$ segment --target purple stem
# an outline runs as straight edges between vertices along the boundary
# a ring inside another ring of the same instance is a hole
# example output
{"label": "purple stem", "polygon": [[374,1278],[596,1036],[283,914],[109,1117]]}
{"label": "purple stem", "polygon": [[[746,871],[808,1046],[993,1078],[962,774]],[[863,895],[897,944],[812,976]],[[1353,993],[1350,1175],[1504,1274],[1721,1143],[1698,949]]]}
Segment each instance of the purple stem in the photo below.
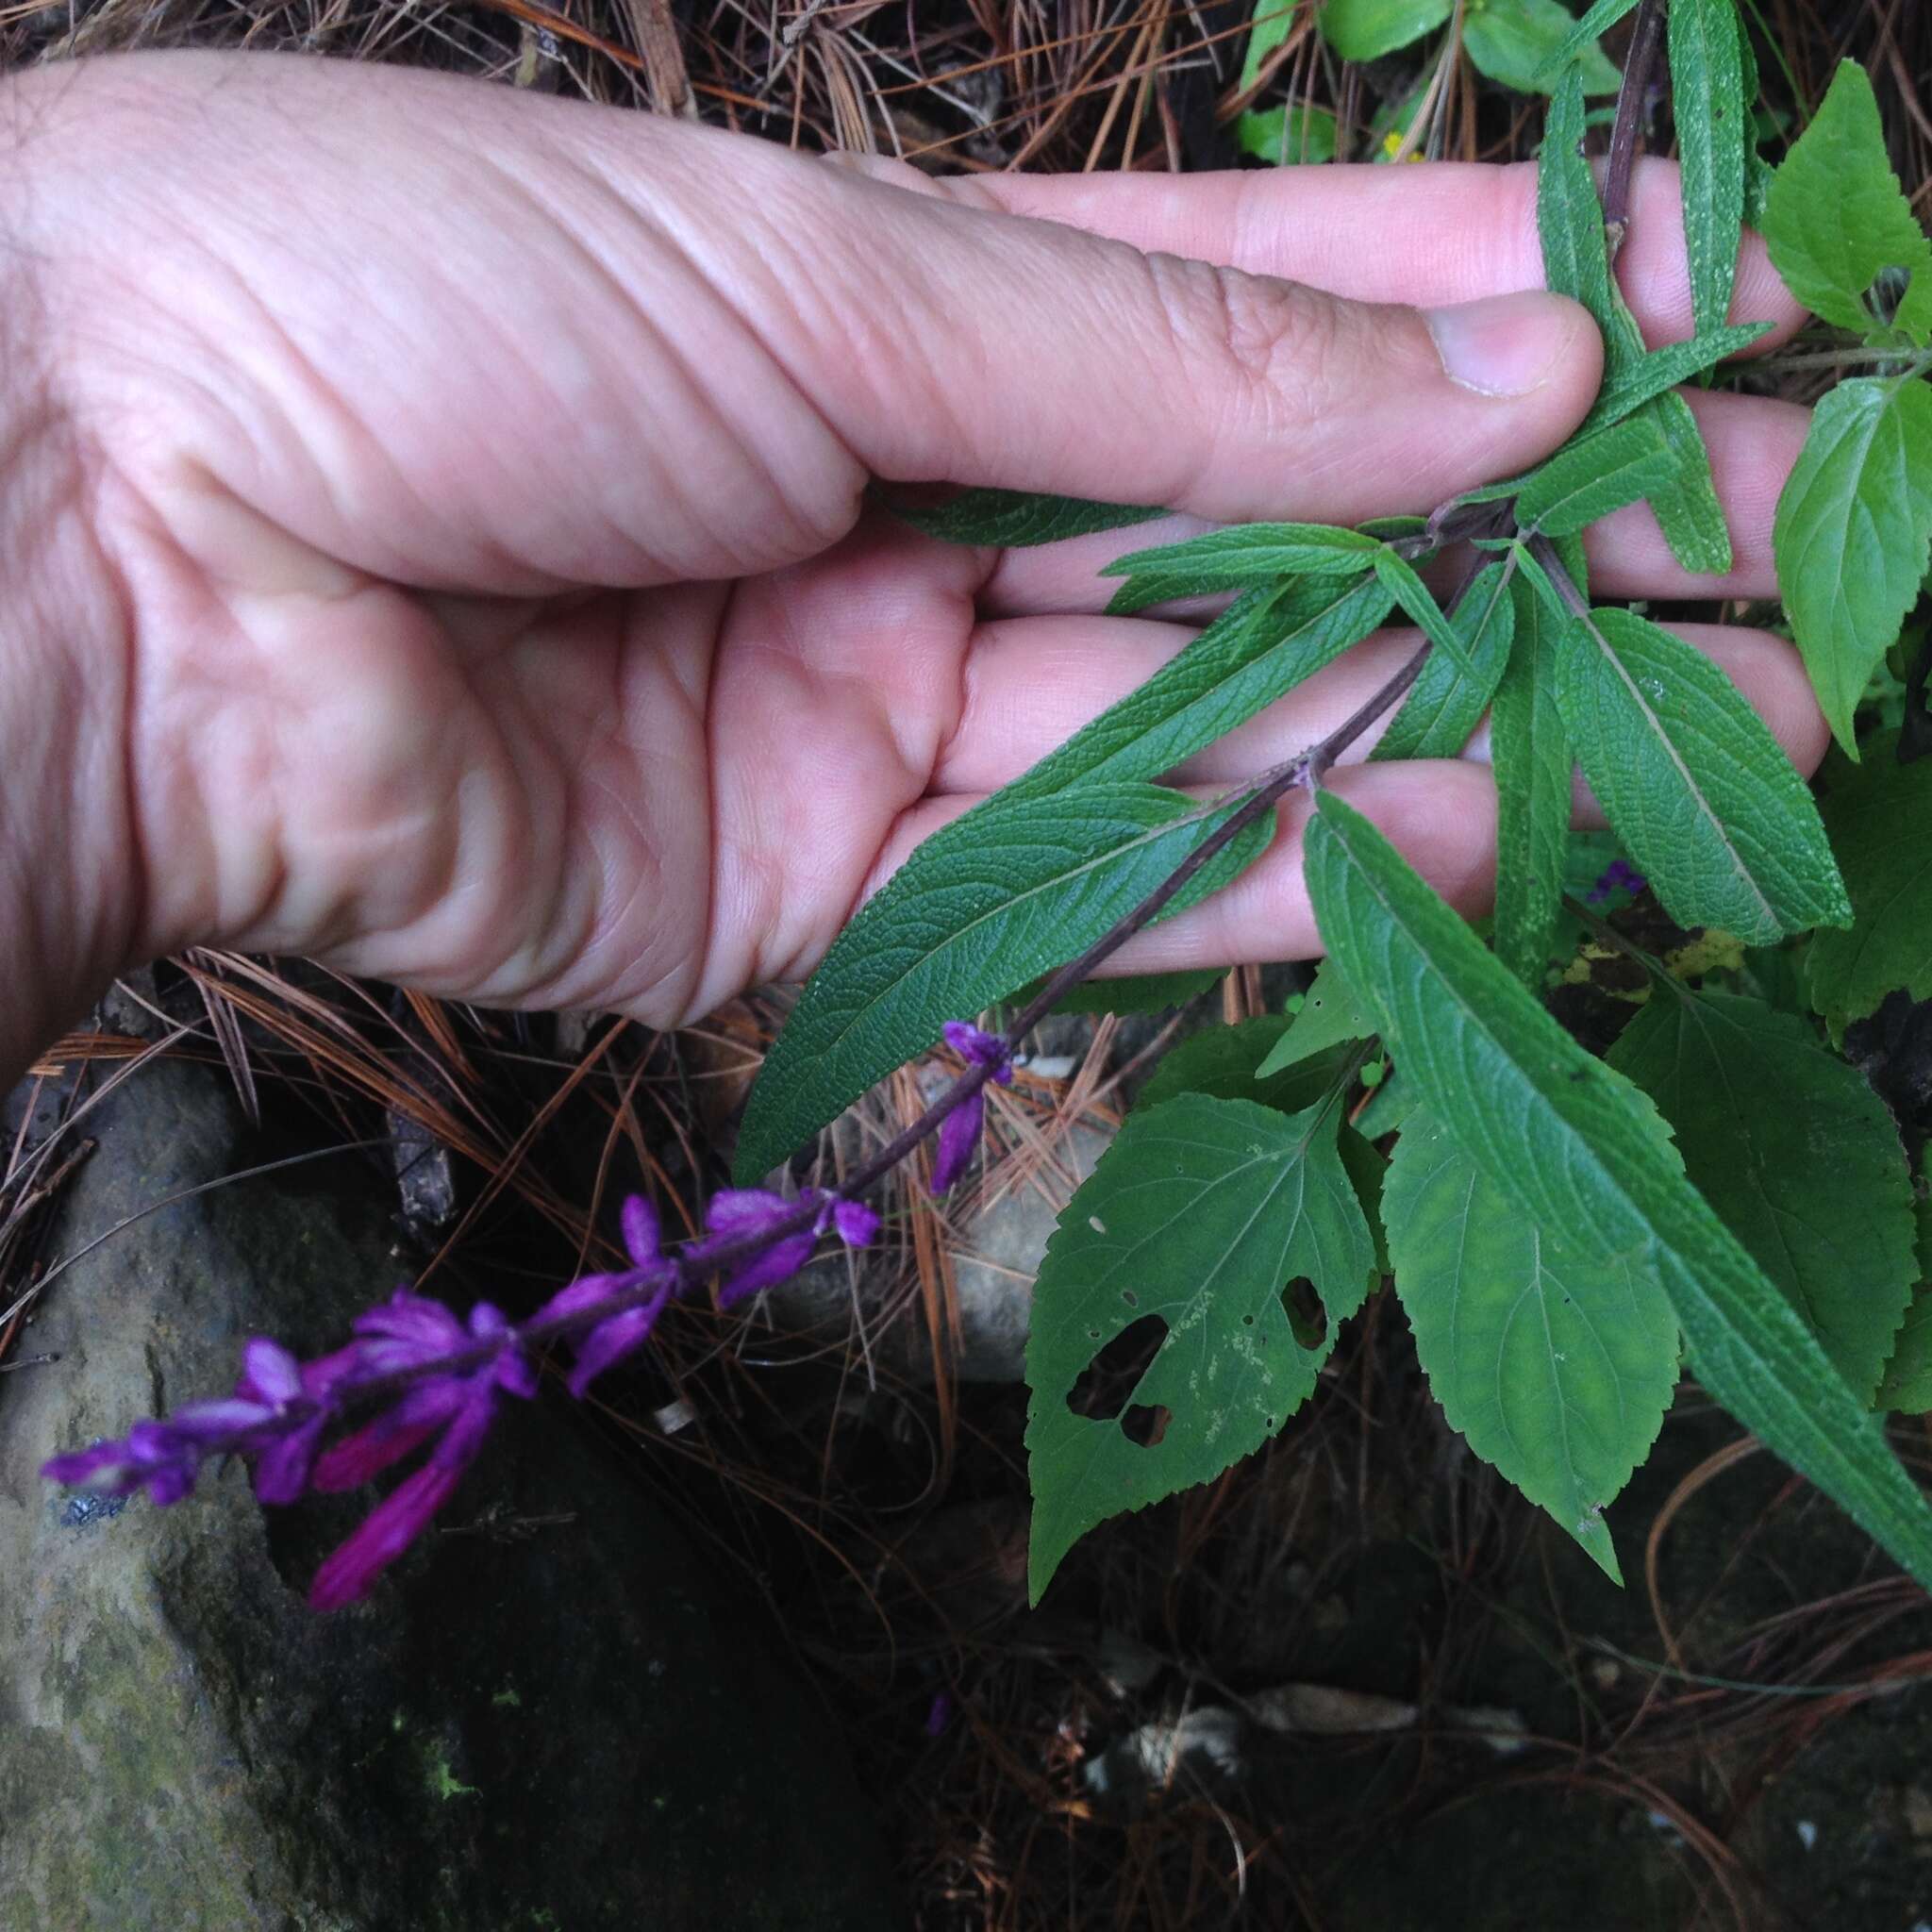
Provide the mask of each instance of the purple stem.
{"label": "purple stem", "polygon": [[1631,177],[1645,104],[1652,84],[1661,45],[1666,8],[1664,0],[1642,0],[1623,74],[1613,125],[1603,194],[1603,210],[1610,258],[1613,263],[1628,231]]}

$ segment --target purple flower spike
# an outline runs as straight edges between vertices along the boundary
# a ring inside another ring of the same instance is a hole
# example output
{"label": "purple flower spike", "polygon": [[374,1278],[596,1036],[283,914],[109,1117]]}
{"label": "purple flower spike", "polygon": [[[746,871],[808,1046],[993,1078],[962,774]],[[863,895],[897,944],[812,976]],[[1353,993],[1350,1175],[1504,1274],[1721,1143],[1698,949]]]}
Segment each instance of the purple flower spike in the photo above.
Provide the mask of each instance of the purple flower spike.
{"label": "purple flower spike", "polygon": [[994,1066],[993,1079],[1001,1085],[1009,1085],[1012,1078],[1009,1049],[1003,1039],[964,1022],[954,1021],[945,1023],[942,1031],[947,1045],[972,1064]]}
{"label": "purple flower spike", "polygon": [[667,1276],[650,1300],[596,1326],[583,1341],[567,1385],[573,1397],[582,1400],[593,1379],[647,1340],[671,1295],[675,1277]]}
{"label": "purple flower spike", "polygon": [[878,1212],[859,1201],[838,1199],[831,1206],[831,1223],[840,1240],[848,1247],[858,1249],[871,1246],[877,1238],[881,1224]]}
{"label": "purple flower spike", "polygon": [[651,1203],[642,1196],[634,1194],[625,1199],[621,1211],[621,1224],[625,1244],[634,1264],[641,1269],[656,1263],[660,1257],[661,1230],[658,1214]]}
{"label": "purple flower spike", "polygon": [[974,1092],[947,1116],[941,1126],[929,1191],[935,1196],[943,1195],[959,1179],[969,1166],[980,1136],[984,1116],[984,1090]]}

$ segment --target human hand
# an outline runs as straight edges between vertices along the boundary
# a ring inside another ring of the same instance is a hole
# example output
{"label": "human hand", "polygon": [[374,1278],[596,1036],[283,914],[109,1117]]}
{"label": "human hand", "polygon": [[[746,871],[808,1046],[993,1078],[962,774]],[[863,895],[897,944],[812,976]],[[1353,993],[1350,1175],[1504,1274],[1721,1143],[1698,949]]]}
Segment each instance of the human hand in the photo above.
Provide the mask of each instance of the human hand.
{"label": "human hand", "polygon": [[[1305,169],[1203,177],[927,180],[908,169],[825,165],[747,139],[418,75],[259,58],[165,56],[49,70],[13,83],[6,538],[16,632],[0,653],[0,750],[10,776],[0,912],[14,912],[17,1053],[122,965],[190,943],[313,954],[346,969],[491,1004],[614,1008],[663,1024],[698,1015],[750,983],[804,975],[857,905],[931,829],[1020,771],[1186,644],[1187,623],[1101,616],[1115,536],[1004,556],[935,545],[863,505],[869,475],[1171,503],[1193,517],[1349,520],[1418,509],[1533,461],[1574,429],[1595,393],[1601,349],[1581,308],[1541,294],[1529,168]],[[1625,596],[1772,595],[1771,513],[1804,434],[1805,412],[1765,401],[1697,396],[1738,556],[1729,579],[1687,581],[1641,508],[1592,533],[1596,587]],[[1493,870],[1494,796],[1477,760],[1356,768],[1336,780],[1457,904],[1479,908]],[[1127,948],[1122,971],[1314,953],[1292,806],[1273,853],[1228,891]],[[1178,775],[1220,786],[1285,758],[1349,713],[1410,647],[1398,632],[1364,644]],[[1654,341],[1689,332],[1674,170],[1641,169],[1624,284]],[[1796,657],[1766,633],[1691,627],[1807,769],[1825,740]],[[1753,243],[1736,313],[1792,325],[1796,313]]]}

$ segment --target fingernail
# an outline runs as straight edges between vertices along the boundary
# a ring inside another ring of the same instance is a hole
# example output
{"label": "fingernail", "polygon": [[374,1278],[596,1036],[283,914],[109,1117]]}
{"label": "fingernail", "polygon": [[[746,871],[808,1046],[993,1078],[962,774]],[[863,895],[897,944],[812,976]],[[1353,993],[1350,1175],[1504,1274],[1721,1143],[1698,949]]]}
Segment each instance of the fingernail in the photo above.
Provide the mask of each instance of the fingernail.
{"label": "fingernail", "polygon": [[1502,398],[1524,396],[1542,386],[1577,341],[1577,312],[1574,304],[1541,291],[1524,291],[1426,312],[1424,318],[1446,374],[1459,385],[1483,394]]}

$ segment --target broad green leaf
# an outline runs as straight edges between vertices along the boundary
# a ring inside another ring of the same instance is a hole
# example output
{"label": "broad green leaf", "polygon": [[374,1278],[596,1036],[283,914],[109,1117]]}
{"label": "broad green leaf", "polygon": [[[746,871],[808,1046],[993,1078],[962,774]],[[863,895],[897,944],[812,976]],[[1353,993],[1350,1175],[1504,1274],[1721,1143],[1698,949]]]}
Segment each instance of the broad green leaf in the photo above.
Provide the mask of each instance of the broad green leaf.
{"label": "broad green leaf", "polygon": [[1324,960],[1285,1033],[1280,1036],[1255,1072],[1258,1082],[1339,1045],[1366,1039],[1374,1033],[1375,1025],[1331,960]]}
{"label": "broad green leaf", "polygon": [[[1249,591],[1155,675],[988,802],[1048,795],[1076,785],[1160,776],[1221,738],[1370,634],[1390,614],[1391,596],[1371,577],[1357,583],[1321,579],[1274,591]],[[979,807],[945,830],[970,843]]]}
{"label": "broad green leaf", "polygon": [[1569,31],[1546,62],[1541,75],[1541,84],[1551,88],[1558,78],[1562,68],[1577,58],[1641,4],[1641,0],[1596,0]]}
{"label": "broad green leaf", "polygon": [[[1464,16],[1463,46],[1477,70],[1498,83],[1527,93],[1550,91],[1561,65],[1557,58],[1570,45],[1578,23],[1557,0],[1471,0]],[[1620,73],[1590,38],[1565,57],[1578,63],[1585,94],[1614,93],[1620,86]]]}
{"label": "broad green leaf", "polygon": [[1893,1353],[1888,1361],[1876,1402],[1881,1410],[1921,1415],[1932,1409],[1932,1198],[1921,1193],[1914,1202],[1917,1286],[1896,1338]]}
{"label": "broad green leaf", "polygon": [[1334,49],[1346,59],[1363,61],[1375,59],[1406,45],[1450,18],[1454,0],[1325,0],[1318,16],[1319,29]]}
{"label": "broad green leaf", "polygon": [[1271,108],[1242,111],[1236,123],[1236,138],[1241,151],[1273,164],[1317,164],[1334,161],[1339,150],[1339,125],[1333,113],[1324,108],[1280,105]]}
{"label": "broad green leaf", "polygon": [[1419,1358],[1446,1418],[1474,1451],[1554,1518],[1618,1582],[1623,1581],[1603,1513],[1656,1442],[1677,1376],[1679,1346],[1676,1319],[1652,1268],[1635,1252],[1602,1255],[1528,1219],[1431,1116],[1411,1115],[1398,1141],[1383,1196],[1396,1291],[1415,1336]]}
{"label": "broad green leaf", "polygon": [[1108,607],[1110,614],[1131,613],[1154,604],[1232,590],[1269,587],[1292,575],[1358,577],[1383,548],[1377,540],[1345,527],[1302,524],[1258,524],[1215,530],[1177,544],[1156,547],[1124,556],[1102,569],[1100,575],[1128,578]]}
{"label": "broad green leaf", "polygon": [[1932,999],[1932,759],[1901,764],[1895,758],[1896,733],[1874,740],[1869,760],[1835,778],[1824,800],[1823,820],[1842,868],[1854,916],[1849,931],[1816,933],[1805,952],[1805,982],[1813,1008],[1824,1018],[1834,1041],[1841,1041],[1846,1025],[1875,1011],[1890,992],[1902,990],[1914,1001]]}
{"label": "broad green leaf", "polygon": [[1672,484],[1676,473],[1676,458],[1647,412],[1574,439],[1527,477],[1517,496],[1516,516],[1520,526],[1553,536],[1574,535],[1611,512]]}
{"label": "broad green leaf", "polygon": [[1584,425],[1586,431],[1623,421],[1644,404],[1738,354],[1770,332],[1772,323],[1753,323],[1715,328],[1686,341],[1665,345],[1624,366],[1616,379],[1605,385]]}
{"label": "broad green leaf", "polygon": [[1468,646],[1411,563],[1392,550],[1383,547],[1374,556],[1374,576],[1410,621],[1418,625],[1435,647],[1452,659],[1458,669],[1471,675],[1475,675]]}
{"label": "broad green leaf", "polygon": [[1572,808],[1574,758],[1555,695],[1557,654],[1563,625],[1528,583],[1519,578],[1512,587],[1517,611],[1515,648],[1491,708],[1491,754],[1498,797],[1497,874],[1492,945],[1507,970],[1531,989],[1541,990],[1549,967],[1563,888],[1567,839]]}
{"label": "broad green leaf", "polygon": [[1352,1125],[1342,1125],[1339,1133],[1339,1148],[1343,1166],[1349,1174],[1371,1233],[1374,1254],[1371,1288],[1391,1274],[1383,1204],[1390,1160]]}
{"label": "broad green leaf", "polygon": [[1354,1117],[1351,1129],[1366,1141],[1373,1142],[1399,1130],[1420,1107],[1420,1096],[1413,1083],[1405,1082],[1398,1074],[1392,1074],[1377,1086]]}
{"label": "broad green leaf", "polygon": [[1715,487],[1707,452],[1694,415],[1683,395],[1671,391],[1657,397],[1640,413],[1652,419],[1677,459],[1675,481],[1651,493],[1650,503],[1673,554],[1687,572],[1721,576],[1732,568],[1733,553],[1725,514]]}
{"label": "broad green leaf", "polygon": [[[1027,1352],[1029,1474],[1034,1499],[1028,1593],[1036,1603],[1067,1550],[1091,1526],[1213,1477],[1269,1440],[1308,1396],[1343,1320],[1361,1305],[1375,1261],[1371,1232],[1337,1144],[1339,1108],[1331,1102],[1288,1116],[1247,1103],[1189,1094],[1148,1111],[1136,1110],[1063,1212],[1036,1280]],[[1104,1421],[1074,1413],[1067,1399],[1094,1357],[1129,1325],[1154,1317],[1167,1334],[1118,1418]],[[1299,1339],[1283,1291],[1306,1278],[1327,1314],[1320,1341]],[[1123,1425],[1135,1407],[1167,1412],[1159,1440],[1143,1446]]]}
{"label": "broad green leaf", "polygon": [[1815,802],[1768,729],[1722,670],[1701,652],[1633,612],[1607,608],[1572,622],[1559,645],[1556,692],[1565,729],[1605,813],[1668,912],[1683,925],[1714,925],[1761,945],[1817,925],[1843,924],[1850,910]]}
{"label": "broad green leaf", "polygon": [[1855,61],[1842,60],[1817,114],[1777,171],[1767,200],[1764,231],[1773,262],[1795,297],[1822,318],[1871,339],[1894,340],[1895,328],[1871,305],[1871,291],[1888,271],[1907,271],[1916,282],[1932,279],[1932,248],[1890,167],[1878,108],[1867,74]]}
{"label": "broad green leaf", "polygon": [[[1041,799],[993,801],[977,812],[975,837],[928,839],[848,924],[806,988],[754,1084],[733,1168],[743,1185],[774,1168],[865,1090],[937,1041],[945,1021],[972,1016],[1091,945],[1161,883],[1233,808],[1196,818],[1182,795],[1147,784],[1107,784]],[[1224,884],[1270,843],[1274,827],[1264,821],[1242,837],[1179,896],[1191,904]]]}
{"label": "broad green leaf", "polygon": [[1127,506],[993,489],[971,489],[940,505],[929,507],[890,504],[893,514],[929,536],[947,542],[1012,548],[1035,546],[1150,521],[1166,513],[1162,508]]}
{"label": "broad green leaf", "polygon": [[[1214,968],[1084,981],[1057,1002],[1054,1011],[1065,1014],[1136,1014],[1155,1012],[1188,1003],[1218,984],[1224,975],[1224,969]],[[1027,1004],[1027,992],[1014,995],[1016,1005]]]}
{"label": "broad green leaf", "polygon": [[1668,15],[1668,51],[1681,174],[1681,196],[1697,334],[1721,331],[1728,321],[1741,241],[1746,182],[1746,155],[1753,137],[1751,98],[1746,96],[1743,32],[1733,0],[1673,0]]}
{"label": "broad green leaf", "polygon": [[1677,1318],[1695,1372],[1712,1398],[1835,1500],[1922,1582],[1932,1582],[1932,1509],[1889,1451],[1880,1429],[1789,1304],[1683,1175],[1681,1164],[1649,1101],[1574,1041],[1407,865],[1373,824],[1331,792],[1321,793],[1306,842],[1307,881],[1324,942],[1381,1018],[1403,1074],[1478,1168],[1538,1227],[1595,1257],[1647,1257]]}
{"label": "broad green leaf", "polygon": [[1400,710],[1372,752],[1371,760],[1457,758],[1463,752],[1491,700],[1509,656],[1515,626],[1515,605],[1503,566],[1491,563],[1476,575],[1450,618],[1462,641],[1467,668],[1445,653],[1431,652]]}
{"label": "broad green leaf", "polygon": [[1777,572],[1795,637],[1823,708],[1842,748],[1856,759],[1855,712],[1873,673],[1894,641],[1920,591],[1932,538],[1932,390],[1921,381],[1891,377],[1845,380],[1824,396],[1813,414],[1804,449],[1780,496],[1773,533]]}
{"label": "broad green leaf", "polygon": [[1134,1103],[1138,1109],[1151,1108],[1188,1092],[1247,1101],[1283,1112],[1300,1112],[1348,1083],[1358,1056],[1345,1042],[1260,1078],[1256,1068],[1291,1024],[1285,1016],[1272,1015],[1228,1025],[1217,1025],[1191,1036],[1168,1050]]}
{"label": "broad green leaf", "polygon": [[1913,1192],[1904,1148],[1890,1113],[1860,1072],[1818,1045],[1807,1024],[1757,1001],[1715,991],[1697,995],[1669,981],[1661,983],[1609,1055],[1610,1063],[1651,1095],[1674,1132],[1688,1176],[1808,1324],[1852,1390],[1868,1400],[1877,1388],[1915,1278]]}

